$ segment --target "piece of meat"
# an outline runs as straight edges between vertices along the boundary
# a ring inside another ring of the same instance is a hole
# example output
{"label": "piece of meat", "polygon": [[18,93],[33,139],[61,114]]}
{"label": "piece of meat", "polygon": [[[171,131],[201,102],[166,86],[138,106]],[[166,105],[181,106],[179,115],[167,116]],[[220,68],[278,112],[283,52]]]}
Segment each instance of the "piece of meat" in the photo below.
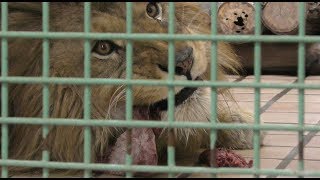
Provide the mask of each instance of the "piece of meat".
{"label": "piece of meat", "polygon": [[[150,128],[132,128],[132,160],[133,160],[132,164],[137,165],[157,165],[158,159],[155,140],[155,136],[153,130]],[[126,151],[127,139],[127,131],[125,131],[117,140],[111,151],[111,152],[108,158],[108,163],[115,164],[125,164]],[[107,173],[115,175],[124,175],[126,172],[116,171],[111,171]],[[142,176],[147,176],[149,173],[134,173],[135,175]]]}
{"label": "piece of meat", "polygon": [[[152,128],[132,128],[132,156],[134,165],[157,165],[158,161],[155,139],[155,135]],[[216,154],[216,163],[218,167],[230,167],[251,168],[253,163],[252,159],[248,162],[242,157],[231,150],[221,148],[217,148],[215,152]],[[127,137],[126,130],[117,140],[115,144],[112,148],[110,154],[107,159],[107,163],[114,164],[125,164],[126,151]],[[202,152],[199,157],[199,162],[202,164],[206,164],[210,167],[210,151],[209,149]],[[122,171],[109,171],[108,174],[123,176],[126,174]],[[143,172],[132,172],[136,176],[148,176],[152,174]]]}
{"label": "piece of meat", "polygon": [[[218,167],[234,167],[247,168],[251,168],[253,164],[253,161],[251,160],[248,162],[242,157],[231,150],[222,148],[218,148],[216,151],[216,163]],[[206,165],[210,166],[210,150],[206,150],[202,152],[199,157],[199,162]]]}

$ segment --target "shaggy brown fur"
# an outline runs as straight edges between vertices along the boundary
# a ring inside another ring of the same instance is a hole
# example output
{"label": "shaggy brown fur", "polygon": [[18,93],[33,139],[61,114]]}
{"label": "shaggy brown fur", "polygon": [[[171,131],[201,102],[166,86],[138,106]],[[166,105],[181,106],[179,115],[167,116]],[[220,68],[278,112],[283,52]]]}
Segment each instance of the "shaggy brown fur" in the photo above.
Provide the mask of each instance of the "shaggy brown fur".
{"label": "shaggy brown fur", "polygon": [[[83,128],[78,126],[49,126],[50,131],[46,139],[42,139],[42,126],[36,125],[10,125],[10,134],[9,155],[11,159],[28,160],[40,160],[44,144],[49,149],[51,161],[70,162],[83,162]],[[158,68],[158,64],[166,66],[168,62],[168,45],[167,41],[133,41],[133,79],[167,79],[167,73]],[[50,77],[83,77],[84,61],[83,40],[58,39],[60,40],[50,40]],[[35,39],[10,38],[9,43],[9,76],[33,76],[38,77],[42,75],[42,39]],[[111,119],[124,119],[125,86],[95,85],[92,87],[91,102],[91,118],[104,120]],[[50,86],[50,118],[83,118],[83,103],[84,87],[76,85],[51,85]],[[9,104],[11,117],[42,117],[42,84],[9,84]],[[92,3],[91,32],[112,32],[117,33],[126,31],[126,10],[125,3]],[[50,32],[83,32],[83,3],[50,3]],[[210,17],[201,10],[196,3],[175,3],[176,33],[181,34],[210,34]],[[41,3],[9,3],[9,31],[42,31],[42,16]],[[104,59],[91,57],[91,77],[98,78],[125,78],[125,40],[112,41],[121,48]],[[168,3],[161,3],[162,11],[162,20],[156,20],[146,16],[146,2],[142,3],[133,3],[133,33],[167,33]],[[208,77],[210,57],[209,42],[199,41],[177,41],[175,44],[176,52],[188,46],[193,48],[194,61],[191,73],[193,79],[199,76]],[[123,130],[119,128],[105,127],[92,127],[92,162],[98,161],[97,157],[104,155],[110,146]],[[240,149],[252,148],[252,131],[246,130],[220,130],[218,134],[218,146]],[[202,146],[209,146],[209,136],[206,130],[176,130],[176,138],[182,140],[177,143],[177,153],[187,149],[194,151]],[[200,112],[196,112],[188,117],[176,114],[176,120],[186,118],[190,121],[207,121],[210,113],[210,96],[209,91],[204,89],[198,92],[196,96],[197,101],[191,100],[180,109],[182,114],[189,107],[198,108]],[[134,105],[149,105],[167,97],[167,88],[158,86],[133,86],[133,95]],[[218,46],[218,80],[225,80],[224,69],[237,70],[240,66],[238,60],[229,45],[221,42]],[[237,108],[229,109],[225,102],[218,102],[218,122],[251,122],[252,117]],[[159,151],[166,148],[165,132],[157,141]],[[174,76],[179,80],[186,80],[185,76]],[[222,91],[221,96],[227,95],[229,91]],[[203,116],[197,115],[202,113],[203,109],[207,110]],[[166,114],[162,114],[162,119],[166,120]],[[176,92],[182,89],[177,87]]]}

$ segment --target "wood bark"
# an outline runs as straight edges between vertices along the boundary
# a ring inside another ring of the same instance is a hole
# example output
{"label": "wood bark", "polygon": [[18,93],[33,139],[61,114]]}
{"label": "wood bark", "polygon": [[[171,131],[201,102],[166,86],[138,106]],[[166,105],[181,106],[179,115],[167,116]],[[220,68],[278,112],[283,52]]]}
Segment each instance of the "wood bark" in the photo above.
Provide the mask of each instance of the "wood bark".
{"label": "wood bark", "polygon": [[[297,75],[298,63],[298,43],[261,43],[261,66],[262,74],[267,74],[290,75]],[[320,43],[315,43],[313,44],[306,44],[306,50],[305,69],[307,75],[320,75]],[[254,43],[246,43],[242,44],[234,44],[234,48],[241,61],[246,72],[242,72],[242,74],[253,74],[254,60]]]}

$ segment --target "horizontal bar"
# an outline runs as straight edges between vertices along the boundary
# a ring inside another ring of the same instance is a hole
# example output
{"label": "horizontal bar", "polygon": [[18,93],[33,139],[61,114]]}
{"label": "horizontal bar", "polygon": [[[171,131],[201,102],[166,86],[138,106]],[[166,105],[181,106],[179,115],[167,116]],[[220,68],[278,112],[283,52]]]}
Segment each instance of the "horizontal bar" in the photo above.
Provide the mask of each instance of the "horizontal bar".
{"label": "horizontal bar", "polygon": [[140,127],[163,128],[203,128],[216,130],[217,129],[243,129],[266,130],[275,130],[282,131],[280,130],[289,131],[320,131],[320,126],[316,125],[303,125],[303,126],[287,124],[286,125],[272,124],[259,124],[261,125],[238,123],[218,123],[214,126],[211,126],[210,122],[207,123],[203,122],[191,122],[179,121],[172,122],[153,120],[134,120],[129,123],[124,120],[105,120],[91,119],[90,121],[86,121],[82,119],[78,119],[48,118],[40,118],[18,117],[0,117],[0,123],[15,124],[21,124],[44,125],[51,125],[74,126],[99,126],[122,127]]}
{"label": "horizontal bar", "polygon": [[257,83],[231,82],[221,81],[217,82],[203,81],[196,81],[176,80],[172,81],[168,80],[148,80],[136,79],[130,80],[122,79],[92,78],[88,79],[80,78],[68,78],[52,77],[48,78],[40,77],[30,77],[14,76],[9,77],[0,77],[0,82],[2,83],[33,84],[41,84],[45,83],[56,84],[61,84],[84,85],[120,85],[124,84],[131,85],[159,86],[172,86],[179,87],[177,86],[194,87],[226,87],[249,88],[269,88],[284,89],[288,88],[297,89],[320,89],[320,84],[291,83],[290,84],[270,83]]}
{"label": "horizontal bar", "polygon": [[125,171],[148,172],[171,173],[180,173],[178,172],[187,173],[214,173],[233,174],[237,173],[238,174],[255,174],[268,175],[273,174],[271,175],[295,176],[299,175],[308,176],[320,176],[320,171],[300,171],[285,169],[266,169],[254,170],[250,168],[221,168],[199,167],[194,167],[176,166],[172,167],[164,166],[140,165],[134,165],[130,166],[114,164],[91,164],[93,163],[88,164],[84,163],[68,162],[45,162],[37,161],[15,160],[0,160],[0,166],[6,165],[7,166],[37,167],[41,168],[72,169],[108,170],[119,171]]}
{"label": "horizontal bar", "polygon": [[285,42],[289,43],[298,42],[303,42],[307,43],[318,42],[320,41],[320,36],[302,36],[284,35],[280,36],[274,35],[265,35],[261,36],[253,35],[221,35],[199,34],[192,35],[186,34],[175,34],[153,33],[134,33],[130,34],[122,33],[93,33],[71,32],[47,32],[13,31],[9,31],[7,32],[0,32],[0,37],[9,38],[32,38],[39,39],[43,38],[54,39],[104,39],[143,40],[167,40],[165,41],[174,40],[199,40],[237,42]]}

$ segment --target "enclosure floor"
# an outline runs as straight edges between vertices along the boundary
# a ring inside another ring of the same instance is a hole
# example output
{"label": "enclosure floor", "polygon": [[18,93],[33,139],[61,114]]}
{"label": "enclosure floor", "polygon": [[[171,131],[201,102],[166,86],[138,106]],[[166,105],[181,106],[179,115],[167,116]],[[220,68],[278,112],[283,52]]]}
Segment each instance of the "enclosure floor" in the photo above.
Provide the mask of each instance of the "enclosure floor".
{"label": "enclosure floor", "polygon": [[[297,149],[298,141],[298,137],[297,132],[289,131],[266,131],[266,136],[261,149],[260,160],[260,167],[263,169],[289,169],[294,170],[298,168],[298,153]],[[298,91],[294,89],[261,89],[261,103],[260,107],[261,111],[261,122],[268,124],[298,124]],[[320,132],[316,133],[310,132],[305,132],[304,141],[305,141],[304,150],[304,165],[306,170],[320,170]],[[305,90],[305,124],[320,124],[320,90]],[[245,108],[249,112],[254,112],[254,89],[250,88],[235,88],[231,90],[234,92],[234,96],[240,106]],[[292,83],[296,81],[298,77],[286,76],[261,76],[261,82],[268,83]],[[254,76],[249,76],[242,78],[235,76],[230,76],[229,81],[254,82]],[[253,150],[236,150],[237,153],[240,154],[248,160],[253,159]],[[305,79],[305,83],[320,84],[320,76],[310,76]],[[218,177],[254,177],[251,175],[226,174],[218,174]],[[194,158],[185,158],[182,164],[188,166],[194,163]],[[210,174],[192,174],[187,177],[210,177]],[[167,175],[163,174],[161,175],[157,175],[154,177],[167,177]],[[112,177],[106,175],[98,176],[99,177]],[[271,176],[274,177],[285,177],[283,176]],[[266,177],[264,174],[259,177]]]}
{"label": "enclosure floor", "polygon": [[[263,169],[287,169],[294,170],[298,169],[298,133],[293,131],[266,131],[266,136],[263,142],[260,155],[260,167]],[[261,112],[261,122],[268,124],[298,124],[298,90],[294,89],[261,89],[261,102],[260,106]],[[305,170],[320,171],[320,132],[304,132],[304,166]],[[320,90],[305,90],[305,107],[304,122],[311,125],[320,124]],[[239,103],[241,107],[247,107],[246,109],[254,113],[254,90],[250,89],[242,89],[238,88],[233,90],[236,99]],[[296,81],[298,77],[282,76],[262,76],[261,82],[270,83],[292,83]],[[253,159],[253,150],[237,150],[236,152],[244,157],[248,160]],[[320,76],[310,76],[305,78],[305,83],[310,84],[320,84]],[[222,174],[217,177],[254,177],[251,175]],[[249,76],[241,80],[243,82],[254,82],[254,76]],[[230,81],[239,79],[234,76],[230,76]],[[289,177],[287,176],[266,176],[269,177]],[[264,174],[260,177],[266,177]]]}

